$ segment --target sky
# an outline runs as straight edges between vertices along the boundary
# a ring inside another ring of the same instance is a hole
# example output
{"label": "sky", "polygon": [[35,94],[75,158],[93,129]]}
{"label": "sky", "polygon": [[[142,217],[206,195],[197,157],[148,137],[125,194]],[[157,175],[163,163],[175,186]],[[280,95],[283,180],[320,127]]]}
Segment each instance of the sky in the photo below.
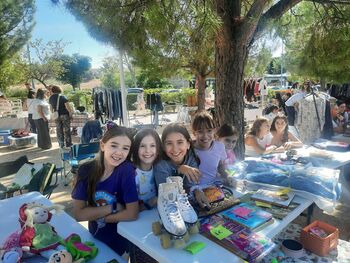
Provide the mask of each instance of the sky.
{"label": "sky", "polygon": [[36,0],[36,7],[35,20],[36,24],[32,32],[32,40],[37,39],[41,39],[45,42],[52,40],[63,40],[63,42],[70,42],[66,45],[64,53],[70,55],[78,52],[80,55],[89,56],[92,60],[92,68],[97,68],[101,66],[104,57],[114,55],[116,54],[115,50],[110,46],[105,45],[102,43],[97,41],[91,37],[81,22],[76,20],[62,5],[53,5],[50,0]]}

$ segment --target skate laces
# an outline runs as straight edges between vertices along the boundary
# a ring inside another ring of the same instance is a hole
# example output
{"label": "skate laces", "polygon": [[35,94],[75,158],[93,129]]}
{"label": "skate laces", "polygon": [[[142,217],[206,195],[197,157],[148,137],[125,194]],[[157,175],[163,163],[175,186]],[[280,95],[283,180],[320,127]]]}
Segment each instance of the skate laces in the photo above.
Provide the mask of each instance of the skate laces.
{"label": "skate laces", "polygon": [[172,202],[165,202],[165,210],[166,214],[169,219],[172,218],[178,220],[182,217],[181,216],[179,212],[178,207],[177,208],[176,203]]}
{"label": "skate laces", "polygon": [[178,202],[182,205],[186,205],[184,206],[190,207],[190,203],[189,205],[187,194],[179,194],[178,197]]}

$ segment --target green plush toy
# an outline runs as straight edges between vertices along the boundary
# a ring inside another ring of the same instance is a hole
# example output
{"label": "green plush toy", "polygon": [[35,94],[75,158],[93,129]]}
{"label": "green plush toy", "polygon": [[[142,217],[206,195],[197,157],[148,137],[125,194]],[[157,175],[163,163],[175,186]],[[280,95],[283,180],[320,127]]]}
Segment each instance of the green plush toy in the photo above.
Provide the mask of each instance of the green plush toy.
{"label": "green plush toy", "polygon": [[74,260],[84,259],[84,261],[87,261],[96,257],[97,253],[98,253],[98,249],[94,244],[93,242],[87,241],[83,243],[81,240],[80,236],[76,234],[72,234],[67,238],[63,241],[60,243],[65,246],[67,250],[72,256]]}

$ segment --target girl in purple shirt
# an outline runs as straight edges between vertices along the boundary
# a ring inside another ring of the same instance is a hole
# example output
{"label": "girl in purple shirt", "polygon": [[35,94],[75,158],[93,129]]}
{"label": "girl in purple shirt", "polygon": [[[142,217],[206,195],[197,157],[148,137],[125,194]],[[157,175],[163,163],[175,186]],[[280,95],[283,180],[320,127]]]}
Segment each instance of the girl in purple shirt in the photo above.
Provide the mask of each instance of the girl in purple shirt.
{"label": "girl in purple shirt", "polygon": [[[128,241],[122,237],[117,232],[117,223],[120,221],[127,221],[137,219],[139,209],[138,204],[138,196],[135,181],[135,170],[133,166],[129,161],[132,137],[127,128],[123,127],[113,127],[104,134],[101,140],[100,151],[97,157],[92,161],[81,166],[78,171],[77,181],[72,192],[73,206],[73,213],[77,221],[89,221],[89,231],[96,238],[107,244],[116,252],[121,255],[128,250]],[[123,209],[117,209],[117,203],[120,204]]]}

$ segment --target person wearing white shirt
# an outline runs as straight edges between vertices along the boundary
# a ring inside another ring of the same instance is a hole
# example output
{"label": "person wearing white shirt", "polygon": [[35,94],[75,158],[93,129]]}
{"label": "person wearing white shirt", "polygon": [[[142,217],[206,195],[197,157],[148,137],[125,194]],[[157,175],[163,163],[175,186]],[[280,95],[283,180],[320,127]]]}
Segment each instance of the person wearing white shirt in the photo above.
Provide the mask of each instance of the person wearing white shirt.
{"label": "person wearing white shirt", "polygon": [[305,81],[301,91],[291,96],[285,103],[287,114],[288,119],[288,123],[290,126],[294,126],[296,111],[296,110],[298,107],[299,102],[305,97],[308,92],[310,92],[311,86],[310,81]]}
{"label": "person wearing white shirt", "polygon": [[52,147],[50,135],[49,130],[48,121],[50,118],[50,111],[48,102],[45,99],[45,91],[41,89],[38,89],[37,93],[36,98],[32,103],[34,108],[36,109],[33,113],[32,117],[35,123],[37,131],[37,143],[39,148],[44,149],[49,149]]}

